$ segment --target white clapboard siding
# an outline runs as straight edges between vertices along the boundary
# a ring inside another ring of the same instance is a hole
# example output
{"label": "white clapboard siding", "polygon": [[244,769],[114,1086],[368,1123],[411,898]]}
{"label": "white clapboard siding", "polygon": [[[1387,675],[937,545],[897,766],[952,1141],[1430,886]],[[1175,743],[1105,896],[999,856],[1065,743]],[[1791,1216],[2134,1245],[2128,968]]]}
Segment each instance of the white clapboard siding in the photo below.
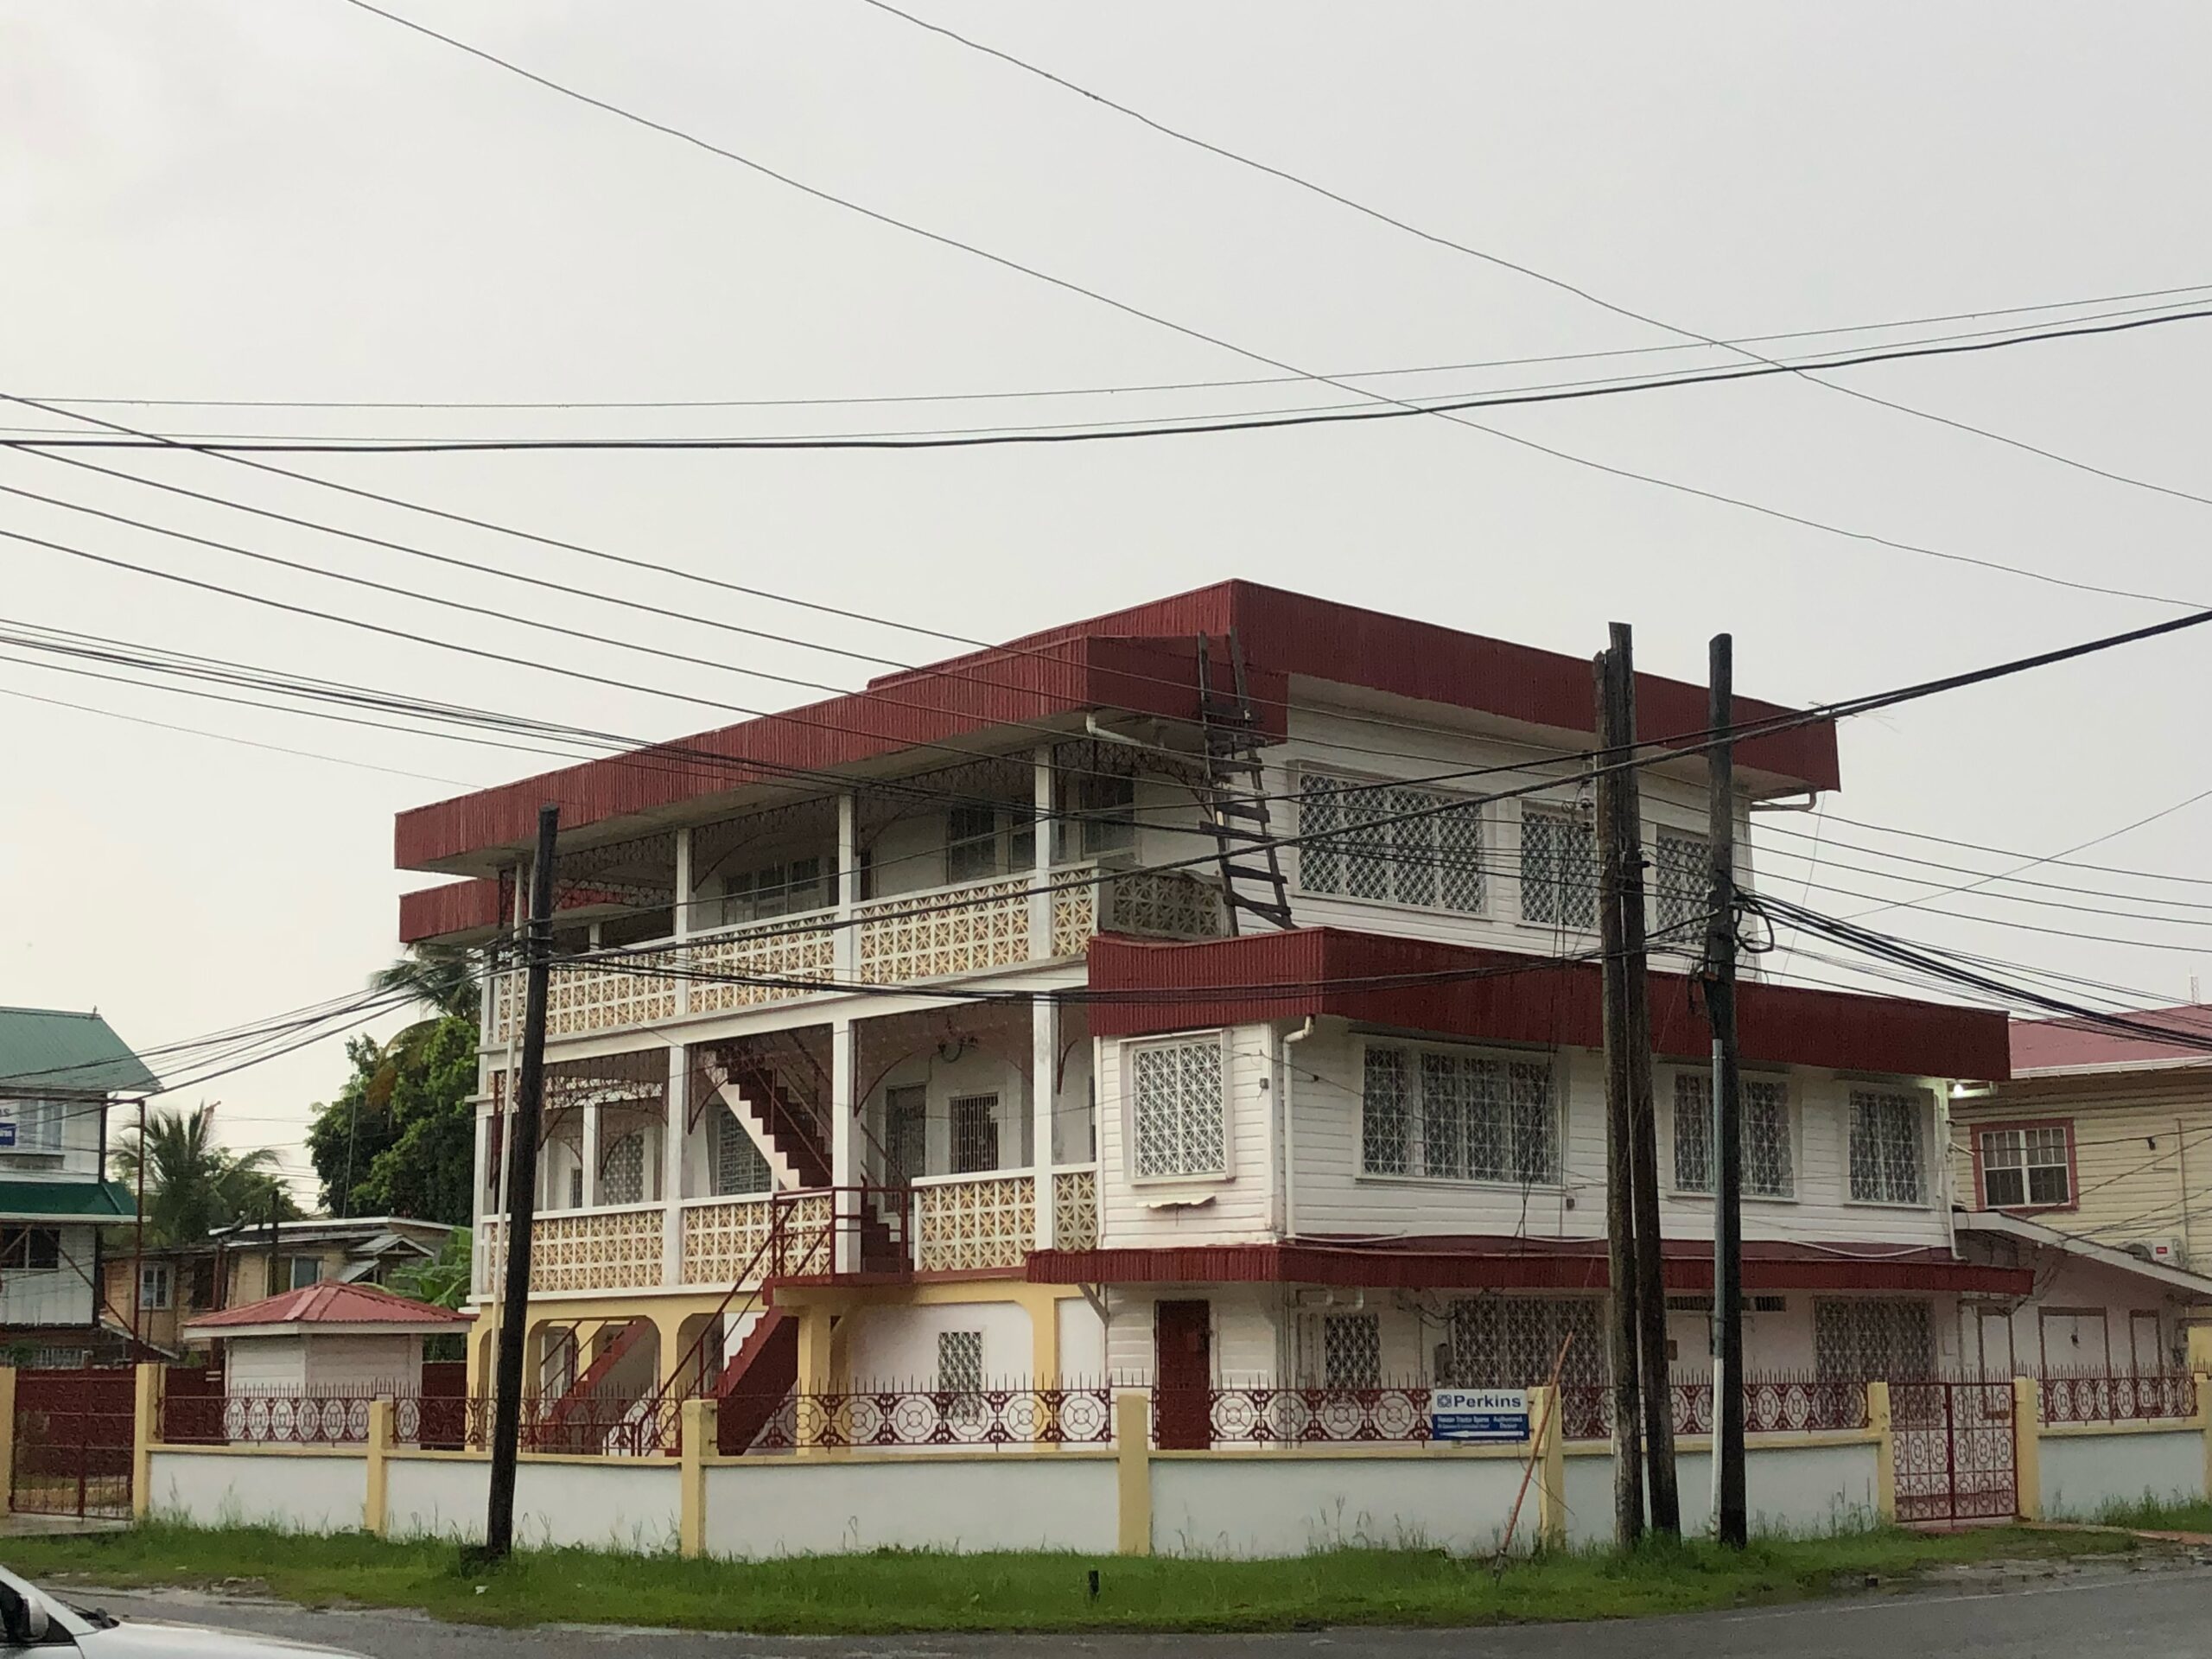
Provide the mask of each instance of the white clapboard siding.
{"label": "white clapboard siding", "polygon": [[1224,1071],[1226,1121],[1224,1126],[1231,1173],[1227,1176],[1140,1181],[1134,1179],[1128,1052],[1143,1044],[1103,1040],[1097,1045],[1102,1244],[1118,1249],[1266,1241],[1271,1235],[1269,1027],[1241,1026],[1226,1033]]}

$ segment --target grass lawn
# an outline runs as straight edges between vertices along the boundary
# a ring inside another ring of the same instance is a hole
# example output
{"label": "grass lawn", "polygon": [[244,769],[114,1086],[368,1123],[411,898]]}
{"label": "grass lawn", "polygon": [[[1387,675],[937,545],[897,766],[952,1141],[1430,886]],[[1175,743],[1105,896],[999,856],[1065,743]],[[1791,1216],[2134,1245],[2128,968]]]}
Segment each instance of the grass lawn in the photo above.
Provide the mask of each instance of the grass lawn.
{"label": "grass lawn", "polygon": [[[8,1567],[67,1594],[67,1578],[111,1586],[247,1585],[302,1604],[412,1607],[452,1619],[505,1624],[574,1620],[794,1634],[974,1630],[1256,1630],[1323,1624],[1451,1625],[1630,1616],[1792,1601],[1948,1563],[2127,1552],[2137,1541],[2121,1534],[2069,1535],[1992,1529],[1941,1537],[1885,1529],[1804,1541],[1761,1541],[1739,1555],[1702,1543],[1651,1548],[1625,1557],[1592,1551],[1516,1561],[1495,1578],[1487,1564],[1426,1551],[1348,1549],[1281,1560],[1242,1561],[1046,1554],[950,1555],[904,1552],[741,1563],[555,1548],[520,1553],[499,1571],[468,1571],[452,1543],[379,1541],[361,1535],[315,1536],[254,1529],[200,1530],[154,1524],[105,1535],[10,1538],[3,1554]],[[1089,1599],[1087,1573],[1100,1572],[1099,1597]]]}

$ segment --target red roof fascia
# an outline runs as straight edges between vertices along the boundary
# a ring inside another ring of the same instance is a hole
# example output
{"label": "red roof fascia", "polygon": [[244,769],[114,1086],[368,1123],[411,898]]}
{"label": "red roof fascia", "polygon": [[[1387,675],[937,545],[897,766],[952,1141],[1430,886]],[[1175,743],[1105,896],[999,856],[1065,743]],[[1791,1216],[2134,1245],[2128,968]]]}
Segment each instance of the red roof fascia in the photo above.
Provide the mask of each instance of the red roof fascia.
{"label": "red roof fascia", "polygon": [[[1601,972],[1595,963],[1561,964],[1511,952],[1327,928],[1313,928],[1191,944],[1160,943],[1103,936],[1090,944],[1089,984],[1093,992],[1131,994],[1128,1001],[1100,1000],[1090,1007],[1090,1029],[1100,1036],[1135,1037],[1179,1030],[1327,1015],[1442,1035],[1498,1041],[1598,1046],[1601,1041]],[[1904,999],[1746,982],[1738,994],[1739,1038],[1745,1059],[1907,1076],[2002,1080],[2009,1076],[2010,1046],[2003,1014]],[[1710,1033],[1687,976],[1655,971],[1649,980],[1654,1046],[1660,1054],[1688,1058],[1705,1052]]]}
{"label": "red roof fascia", "polygon": [[[500,878],[483,877],[411,892],[400,896],[399,938],[409,944],[507,926]],[[555,912],[623,905],[622,895],[603,888],[556,887]]]}
{"label": "red roof fascia", "polygon": [[2164,1042],[2151,1035],[2113,1032],[2078,1018],[2018,1021],[2012,1028],[2012,1050],[2014,1070],[2111,1066],[2152,1061],[2179,1061],[2212,1064],[2212,1053],[2202,1046],[2212,1034],[2212,1005],[2185,1004],[2128,1014],[2130,1021],[2153,1030],[2172,1032],[2177,1040]]}
{"label": "red roof fascia", "polygon": [[[1280,736],[1289,674],[1368,689],[1574,733],[1594,728],[1588,659],[1485,638],[1431,623],[1235,580],[1027,636],[1007,645],[877,679],[863,691],[688,738],[682,747],[726,757],[734,766],[647,747],[400,814],[395,832],[397,866],[425,868],[489,848],[525,845],[542,802],[561,804],[567,830],[769,779],[775,766],[823,770],[968,733],[1077,711],[1109,708],[1185,720],[1196,716],[1192,637],[1237,634],[1266,734]],[[1840,785],[1835,728],[1824,721],[1739,743],[1737,764],[1824,791]],[[1639,723],[1650,742],[1703,731],[1707,694],[1696,685],[1638,674]],[[1750,721],[1795,712],[1739,697],[1738,718]],[[748,775],[747,760],[771,769]]]}
{"label": "red roof fascia", "polygon": [[324,1281],[242,1306],[194,1317],[188,1322],[194,1327],[251,1326],[283,1324],[340,1325],[415,1323],[431,1328],[470,1323],[471,1315],[403,1297],[372,1286]]}
{"label": "red roof fascia", "polygon": [[[1108,707],[1184,721],[1197,718],[1195,641],[1085,637],[1038,652],[991,652],[966,661],[958,675],[916,673],[888,693],[865,690],[683,740],[588,763],[401,813],[395,823],[395,860],[400,868],[424,868],[486,849],[527,844],[541,804],[559,804],[565,831],[738,788],[857,764],[879,756],[993,729]],[[1287,692],[1279,675],[1255,677],[1254,695],[1278,705]],[[1281,710],[1275,706],[1269,735],[1281,736]]]}
{"label": "red roof fascia", "polygon": [[[1608,1285],[1607,1262],[1600,1252],[1525,1246],[1517,1252],[1363,1250],[1301,1244],[1253,1243],[1211,1246],[1034,1251],[1027,1259],[1026,1274],[1030,1282],[1188,1285],[1259,1283],[1329,1285],[1378,1289],[1518,1289],[1602,1290]],[[2033,1289],[2033,1270],[1985,1267],[1953,1259],[1872,1259],[1855,1256],[1761,1258],[1747,1246],[1743,1274],[1746,1291],[1827,1290],[1971,1292],[2025,1296]],[[1711,1259],[1671,1255],[1662,1263],[1665,1285],[1671,1290],[1690,1292],[1712,1289]]]}

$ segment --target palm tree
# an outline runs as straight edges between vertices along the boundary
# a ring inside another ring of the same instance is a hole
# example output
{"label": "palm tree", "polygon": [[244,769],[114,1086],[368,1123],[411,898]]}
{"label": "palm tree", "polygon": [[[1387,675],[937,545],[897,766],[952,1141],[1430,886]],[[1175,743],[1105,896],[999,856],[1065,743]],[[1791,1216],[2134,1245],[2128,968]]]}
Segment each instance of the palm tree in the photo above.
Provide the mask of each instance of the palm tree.
{"label": "palm tree", "polygon": [[265,1221],[274,1207],[279,1217],[298,1214],[278,1177],[276,1154],[266,1147],[240,1153],[218,1145],[213,1137],[213,1109],[204,1104],[189,1111],[159,1108],[149,1115],[143,1131],[134,1124],[124,1130],[112,1155],[116,1177],[135,1187],[143,1172],[146,1225],[150,1241],[165,1245],[187,1245],[204,1240],[213,1229],[243,1220]]}
{"label": "palm tree", "polygon": [[417,945],[407,955],[371,975],[370,988],[381,992],[406,993],[412,1001],[434,1010],[431,1016],[407,1026],[382,1046],[383,1061],[367,1087],[368,1103],[380,1106],[390,1097],[401,1068],[415,1060],[443,1021],[453,1018],[475,1022],[480,1010],[480,988],[475,968],[467,952]]}

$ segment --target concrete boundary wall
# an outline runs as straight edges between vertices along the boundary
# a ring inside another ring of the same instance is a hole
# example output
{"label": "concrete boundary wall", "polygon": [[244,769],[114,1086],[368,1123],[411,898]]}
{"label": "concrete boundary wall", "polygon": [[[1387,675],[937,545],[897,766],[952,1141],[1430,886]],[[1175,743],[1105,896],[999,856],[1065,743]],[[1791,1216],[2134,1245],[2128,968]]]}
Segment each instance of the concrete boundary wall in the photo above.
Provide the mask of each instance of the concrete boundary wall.
{"label": "concrete boundary wall", "polygon": [[[518,1542],[747,1559],[905,1548],[965,1552],[1039,1550],[1235,1558],[1292,1556],[1325,1548],[1423,1546],[1464,1553],[1602,1543],[1611,1535],[1612,1463],[1609,1446],[1560,1442],[1548,1390],[1533,1390],[1534,1444],[1470,1447],[1383,1442],[1165,1452],[1150,1446],[1149,1397],[1134,1390],[1116,1397],[1114,1446],[868,1452],[818,1449],[782,1459],[715,1456],[709,1402],[685,1402],[680,1456],[631,1459],[523,1454],[517,1476]],[[264,1523],[296,1530],[472,1539],[480,1536],[490,1465],[485,1455],[393,1446],[390,1402],[376,1402],[365,1445],[181,1446],[155,1442],[151,1389],[141,1387],[136,1460],[137,1513],[194,1524]],[[2190,1420],[2046,1426],[2038,1421],[2035,1383],[2015,1383],[2015,1452],[2022,1514],[2091,1519],[2109,1504],[2212,1494],[2212,1389],[2202,1387]],[[1870,1384],[1866,1429],[1751,1437],[1745,1472],[1755,1531],[1813,1535],[1885,1521],[1895,1515],[1895,1451],[1885,1385]],[[1684,1528],[1694,1534],[1708,1524],[1710,1441],[1690,1436],[1678,1444]]]}

